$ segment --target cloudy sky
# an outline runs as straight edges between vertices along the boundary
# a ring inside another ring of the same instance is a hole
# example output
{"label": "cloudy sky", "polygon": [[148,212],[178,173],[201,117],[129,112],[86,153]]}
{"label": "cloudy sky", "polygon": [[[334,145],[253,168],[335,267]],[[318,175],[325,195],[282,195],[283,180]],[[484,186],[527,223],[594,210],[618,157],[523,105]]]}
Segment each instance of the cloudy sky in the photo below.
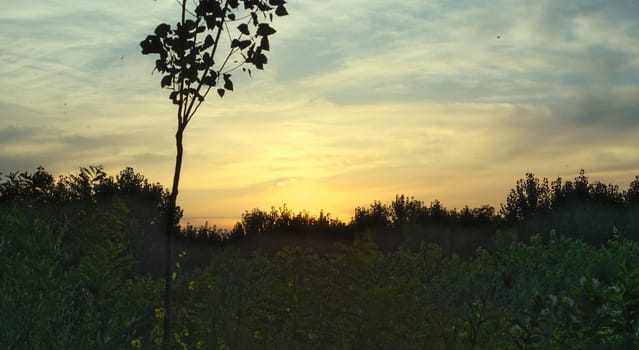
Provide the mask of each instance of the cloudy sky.
{"label": "cloudy sky", "polygon": [[[316,215],[321,208],[347,222],[356,206],[366,206],[376,200],[389,202],[400,192],[429,203],[438,198],[447,208],[476,207],[486,203],[498,207],[517,180],[530,170],[540,177],[574,178],[582,167],[590,177],[625,188],[639,171],[639,0],[444,1],[428,0],[289,0],[289,16],[275,19],[269,64],[250,78],[237,76],[234,91],[221,99],[211,96],[192,121],[185,135],[185,156],[179,201],[188,222],[230,225],[247,209],[286,205],[295,211],[305,209]],[[170,185],[174,158],[175,108],[160,85],[160,75],[152,75],[155,57],[140,55],[139,42],[161,22],[177,23],[180,10],[175,0],[116,0],[94,1],[68,0],[24,1],[0,3],[0,172],[35,170],[40,164],[55,175],[75,173],[83,166],[102,164],[113,176],[128,165],[154,182]]]}

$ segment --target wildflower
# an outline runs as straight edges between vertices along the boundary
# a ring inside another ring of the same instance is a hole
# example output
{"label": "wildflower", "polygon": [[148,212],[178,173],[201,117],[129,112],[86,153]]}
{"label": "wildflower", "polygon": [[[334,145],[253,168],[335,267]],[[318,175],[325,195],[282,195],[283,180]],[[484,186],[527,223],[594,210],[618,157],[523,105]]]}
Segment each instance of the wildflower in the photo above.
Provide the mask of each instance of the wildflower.
{"label": "wildflower", "polygon": [[155,317],[158,319],[164,319],[165,315],[164,310],[163,308],[156,308],[155,311]]}
{"label": "wildflower", "polygon": [[197,286],[197,282],[195,281],[189,281],[188,288],[188,290],[192,291],[196,290]]}

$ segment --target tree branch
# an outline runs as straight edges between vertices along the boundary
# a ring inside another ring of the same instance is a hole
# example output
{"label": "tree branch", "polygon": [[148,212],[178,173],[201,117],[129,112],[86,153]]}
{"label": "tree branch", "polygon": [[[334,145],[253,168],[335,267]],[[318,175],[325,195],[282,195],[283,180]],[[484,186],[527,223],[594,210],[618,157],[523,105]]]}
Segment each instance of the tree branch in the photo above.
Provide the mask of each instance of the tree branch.
{"label": "tree branch", "polygon": [[[211,57],[215,62],[215,54],[217,50],[222,29],[222,26],[219,26],[211,53]],[[187,122],[190,120],[193,114],[192,112],[194,101],[192,101],[187,110],[187,117],[188,115]],[[228,0],[226,0],[222,12],[222,22],[224,23],[227,9],[228,11]],[[196,90],[196,96],[200,91],[203,83],[200,81]],[[206,76],[210,70],[210,67],[207,67],[202,76]],[[219,79],[219,75],[215,79]]]}

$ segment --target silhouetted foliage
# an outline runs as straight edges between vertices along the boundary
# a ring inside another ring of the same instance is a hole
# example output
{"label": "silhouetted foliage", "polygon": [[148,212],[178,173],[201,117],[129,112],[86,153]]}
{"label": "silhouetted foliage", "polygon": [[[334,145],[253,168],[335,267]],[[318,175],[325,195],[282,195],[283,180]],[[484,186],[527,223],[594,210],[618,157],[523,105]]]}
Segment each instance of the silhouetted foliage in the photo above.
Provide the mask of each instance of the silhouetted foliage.
{"label": "silhouetted foliage", "polygon": [[5,203],[10,201],[35,199],[42,203],[52,200],[55,196],[54,179],[52,175],[45,171],[44,167],[38,167],[37,171],[32,174],[25,172],[20,173],[16,172],[11,173],[6,176],[3,183],[0,183],[0,200]]}
{"label": "silhouetted foliage", "polygon": [[627,237],[639,240],[639,227],[635,218],[639,215],[639,211],[633,199],[637,190],[636,182],[631,183],[627,192],[621,192],[617,186],[596,181],[591,184],[583,169],[574,180],[565,182],[559,177],[549,185],[547,179],[540,180],[531,173],[526,174],[526,179],[518,180],[516,188],[511,191],[506,204],[502,206],[501,213],[508,223],[517,229],[523,238],[536,234],[544,234],[554,229],[558,234],[581,238],[590,243],[602,244],[611,238],[614,230]]}
{"label": "silhouetted foliage", "polygon": [[355,215],[352,219],[351,224],[356,230],[361,231],[367,229],[384,230],[391,227],[392,223],[392,216],[388,207],[380,202],[376,200],[369,208],[359,207],[355,208]]}
{"label": "silhouetted foliage", "polygon": [[508,222],[517,222],[545,212],[549,209],[552,201],[548,181],[545,177],[542,181],[535,177],[533,173],[526,173],[526,178],[518,180],[514,189],[509,193],[506,204],[502,205],[501,212]]}
{"label": "silhouetted foliage", "polygon": [[[221,247],[237,243],[248,255],[254,248],[274,252],[287,245],[302,245],[326,253],[335,251],[331,241],[351,242],[356,235],[366,231],[372,232],[374,240],[384,252],[403,247],[418,247],[421,241],[439,244],[447,253],[457,253],[469,257],[480,246],[490,246],[495,229],[509,227],[519,231],[519,237],[524,239],[540,232],[547,240],[547,233],[554,229],[559,235],[567,235],[598,244],[604,243],[615,234],[634,239],[639,238],[638,197],[639,180],[635,177],[627,191],[620,191],[617,186],[606,185],[598,181],[590,183],[582,170],[573,181],[537,179],[531,172],[517,182],[500,211],[501,216],[497,216],[493,207],[487,205],[477,208],[464,207],[459,211],[446,209],[437,199],[428,205],[411,197],[399,194],[389,205],[376,201],[367,208],[358,207],[350,221],[345,223],[320,210],[318,217],[304,211],[295,213],[285,205],[267,211],[256,209],[244,212],[241,220],[230,230],[209,226],[195,227],[188,224],[180,230],[180,244],[201,250],[199,266],[205,265],[208,258],[205,248],[197,248],[197,242],[211,246]],[[100,166],[91,166],[73,174],[56,179],[42,168],[33,173],[10,173],[0,184],[0,204],[23,202],[34,211],[40,208],[66,209],[67,215],[81,213],[88,206],[121,207],[125,232],[122,236],[131,246],[130,252],[134,255],[138,273],[158,273],[158,254],[163,246],[157,241],[168,196],[167,192],[160,184],[153,184],[130,168],[123,169],[116,177],[108,176]],[[179,218],[181,214],[178,208],[174,216]]]}
{"label": "silhouetted foliage", "polygon": [[639,206],[639,176],[636,176],[634,180],[631,183],[628,190],[625,195],[625,201],[631,206]]}
{"label": "silhouetted foliage", "polygon": [[[1,264],[0,318],[0,347],[9,349],[26,348],[126,348],[137,327],[142,326],[147,318],[138,306],[144,304],[156,304],[153,298],[134,300],[128,298],[145,281],[132,277],[139,269],[139,264],[133,262],[133,256],[140,251],[131,242],[139,233],[129,225],[127,204],[112,195],[119,182],[105,175],[101,167],[81,168],[80,173],[61,177],[56,181],[41,167],[33,174],[23,173],[18,176],[10,174],[0,184],[0,250]],[[159,203],[146,203],[152,207]]]}

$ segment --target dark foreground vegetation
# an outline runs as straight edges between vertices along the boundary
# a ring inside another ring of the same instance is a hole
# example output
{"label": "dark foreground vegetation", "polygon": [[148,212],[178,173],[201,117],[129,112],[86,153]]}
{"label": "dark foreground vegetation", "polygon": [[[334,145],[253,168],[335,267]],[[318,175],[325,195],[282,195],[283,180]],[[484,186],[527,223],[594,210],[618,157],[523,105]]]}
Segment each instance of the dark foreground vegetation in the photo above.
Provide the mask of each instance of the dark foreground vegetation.
{"label": "dark foreground vegetation", "polygon": [[[532,173],[517,182],[499,211],[489,206],[449,210],[436,200],[429,204],[401,195],[388,205],[377,201],[366,208],[358,208],[348,224],[324,214],[295,213],[286,208],[247,211],[231,231],[211,227],[182,227],[177,243],[173,343],[174,349],[638,349],[639,341],[639,176],[622,192],[615,186],[589,181],[583,171],[572,181],[537,179]],[[99,167],[89,167],[78,174],[55,178],[45,171],[7,175],[0,181],[0,349],[157,349],[162,344],[163,224],[168,194],[159,184],[152,184],[129,168],[112,178]]]}

